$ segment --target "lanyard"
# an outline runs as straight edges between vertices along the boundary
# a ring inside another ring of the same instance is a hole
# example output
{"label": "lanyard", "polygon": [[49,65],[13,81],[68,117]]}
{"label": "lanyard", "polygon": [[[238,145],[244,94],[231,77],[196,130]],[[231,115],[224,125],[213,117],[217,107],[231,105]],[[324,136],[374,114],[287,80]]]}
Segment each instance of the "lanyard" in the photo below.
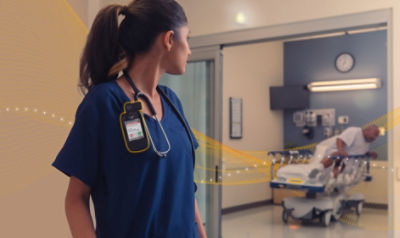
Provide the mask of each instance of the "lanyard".
{"label": "lanyard", "polygon": [[[192,137],[190,128],[189,126],[182,115],[171,100],[166,94],[166,93],[157,86],[157,89],[159,93],[163,96],[170,105],[175,113],[178,117],[185,129],[191,143],[192,152],[193,164],[193,169],[195,165],[195,152],[194,141]],[[139,90],[135,85],[130,77],[126,71],[124,71],[124,75],[130,85],[134,91],[135,93],[134,100],[138,100],[139,97],[143,97],[148,104],[152,114],[156,115],[156,112],[151,102],[148,97]],[[162,126],[157,117],[155,116],[158,123],[161,129],[168,144],[168,149],[167,151],[163,153],[159,152],[158,151],[155,147],[152,139],[150,134],[149,132],[149,137],[154,150],[159,157],[165,157],[168,152],[169,152],[170,148],[170,144],[165,132]]]}

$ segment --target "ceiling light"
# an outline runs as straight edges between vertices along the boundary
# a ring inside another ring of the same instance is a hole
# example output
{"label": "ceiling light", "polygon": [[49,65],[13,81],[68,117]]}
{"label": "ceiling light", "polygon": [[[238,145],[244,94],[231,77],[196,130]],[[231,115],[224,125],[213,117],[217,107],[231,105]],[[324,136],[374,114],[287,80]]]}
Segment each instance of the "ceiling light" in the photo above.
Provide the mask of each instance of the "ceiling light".
{"label": "ceiling light", "polygon": [[236,14],[236,22],[240,24],[245,24],[246,22],[246,17],[244,13],[242,12],[240,12]]}

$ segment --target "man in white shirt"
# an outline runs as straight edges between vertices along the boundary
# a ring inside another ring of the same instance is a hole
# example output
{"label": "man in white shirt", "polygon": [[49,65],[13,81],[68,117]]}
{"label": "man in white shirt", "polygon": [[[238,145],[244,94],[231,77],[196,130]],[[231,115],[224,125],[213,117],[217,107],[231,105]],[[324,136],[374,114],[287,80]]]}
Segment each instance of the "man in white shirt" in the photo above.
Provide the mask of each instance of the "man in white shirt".
{"label": "man in white shirt", "polygon": [[326,168],[332,165],[334,161],[331,159],[329,159],[329,156],[341,156],[346,157],[349,155],[357,155],[370,153],[369,154],[372,158],[376,158],[378,153],[369,151],[370,143],[374,141],[379,135],[379,128],[375,125],[371,125],[363,129],[358,127],[350,127],[344,130],[340,135],[332,137],[321,142],[317,146],[311,163],[315,163],[319,162],[323,164],[324,168]]}

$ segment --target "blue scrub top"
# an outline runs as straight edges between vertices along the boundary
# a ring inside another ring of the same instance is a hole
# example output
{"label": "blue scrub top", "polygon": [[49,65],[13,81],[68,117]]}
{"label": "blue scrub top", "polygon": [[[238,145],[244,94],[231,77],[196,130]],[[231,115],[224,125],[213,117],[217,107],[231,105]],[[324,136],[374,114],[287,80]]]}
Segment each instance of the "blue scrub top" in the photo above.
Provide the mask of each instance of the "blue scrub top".
{"label": "blue scrub top", "polygon": [[[175,238],[199,237],[195,220],[195,213],[194,198],[195,187],[193,175],[194,164],[190,139],[181,122],[167,101],[161,96],[163,111],[162,124],[171,144],[171,149],[165,158],[158,158],[151,146],[148,151],[138,154],[130,154],[125,147],[118,116],[123,110],[123,103],[130,100],[115,81],[98,84],[90,90],[77,109],[75,121],[66,142],[52,165],[67,175],[77,177],[91,188],[91,194],[95,209],[96,223],[96,231],[98,238],[123,238],[127,237],[144,238],[152,237]],[[165,139],[155,119],[145,114],[145,119],[150,133],[158,150],[163,152],[167,147]],[[164,86],[160,86],[180,112],[184,116],[182,106],[176,94],[170,89]],[[198,146],[197,139],[192,135],[196,149]]]}

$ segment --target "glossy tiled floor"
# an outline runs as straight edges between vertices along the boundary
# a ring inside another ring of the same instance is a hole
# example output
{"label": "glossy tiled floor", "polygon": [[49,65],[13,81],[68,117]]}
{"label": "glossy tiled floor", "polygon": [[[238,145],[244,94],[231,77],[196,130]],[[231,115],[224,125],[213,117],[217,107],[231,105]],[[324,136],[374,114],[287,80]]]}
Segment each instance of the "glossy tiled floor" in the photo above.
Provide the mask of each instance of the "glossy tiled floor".
{"label": "glossy tiled floor", "polygon": [[358,237],[367,238],[383,238],[388,236],[387,226],[388,224],[387,210],[363,208],[363,212],[359,218],[354,214],[350,213],[341,218],[339,222],[333,222],[327,227],[322,227],[320,224],[314,223],[305,224],[297,221],[290,220],[288,225],[282,223],[281,217],[282,207],[271,205],[228,214],[222,217],[222,237],[225,238],[311,238],[354,238]]}

